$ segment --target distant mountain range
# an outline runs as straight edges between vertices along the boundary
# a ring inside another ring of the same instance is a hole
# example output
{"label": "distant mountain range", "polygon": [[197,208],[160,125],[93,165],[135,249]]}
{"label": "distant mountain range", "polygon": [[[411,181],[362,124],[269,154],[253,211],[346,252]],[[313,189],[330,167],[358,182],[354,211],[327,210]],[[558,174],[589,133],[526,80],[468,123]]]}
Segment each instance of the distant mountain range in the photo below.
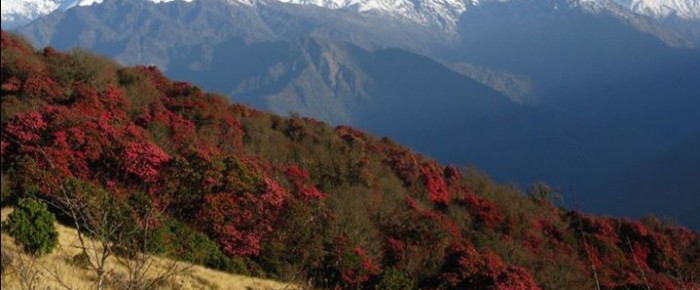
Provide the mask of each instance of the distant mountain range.
{"label": "distant mountain range", "polygon": [[[155,3],[137,0],[114,0],[92,5],[88,2],[55,5],[74,8],[57,10],[15,30],[39,46],[51,45],[60,49],[79,47],[106,54],[125,64],[155,64],[173,78],[189,80],[241,102],[281,114],[294,112],[336,124],[351,124],[382,136],[386,135],[449,164],[476,164],[498,180],[526,186],[541,179],[562,189],[570,202],[575,198],[585,210],[624,215],[654,214],[675,217],[687,225],[700,216],[677,212],[672,204],[698,204],[697,194],[679,194],[676,201],[654,207],[645,201],[652,198],[629,199],[641,174],[640,164],[657,164],[700,129],[700,83],[700,51],[695,48],[699,42],[698,1],[571,1],[567,0],[459,1],[295,1],[291,3],[272,1],[206,1]],[[688,164],[670,161],[679,175],[697,175]],[[700,192],[696,184],[681,182],[683,192]],[[661,195],[650,191],[644,195]]]}
{"label": "distant mountain range", "polygon": [[[280,2],[308,6],[315,6],[334,10],[349,11],[354,11],[365,14],[379,14],[419,23],[428,26],[439,27],[451,32],[456,28],[460,17],[465,11],[485,4],[509,2],[530,2],[530,0],[449,0],[445,1],[373,0],[277,0]],[[661,20],[678,19],[685,21],[700,21],[700,0],[568,0],[560,3],[545,0],[559,9],[559,6],[580,7],[594,12],[607,11],[617,11],[622,8],[635,13]],[[105,0],[15,0],[4,2],[2,6],[2,20],[4,29],[9,29],[23,25],[37,18],[48,14],[57,10],[64,11],[77,6],[88,6],[101,3]],[[274,4],[276,0],[226,0],[229,4],[237,5],[256,6]],[[191,2],[195,0],[142,0],[154,3],[163,3],[175,1]]]}

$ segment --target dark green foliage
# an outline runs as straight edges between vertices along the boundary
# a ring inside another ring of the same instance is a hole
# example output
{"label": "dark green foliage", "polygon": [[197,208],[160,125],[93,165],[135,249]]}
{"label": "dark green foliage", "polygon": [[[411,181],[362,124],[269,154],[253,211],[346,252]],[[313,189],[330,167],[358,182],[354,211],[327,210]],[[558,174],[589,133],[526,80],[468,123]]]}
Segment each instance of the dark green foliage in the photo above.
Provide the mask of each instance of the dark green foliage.
{"label": "dark green foliage", "polygon": [[86,251],[84,250],[79,253],[73,256],[71,260],[71,263],[77,266],[82,268],[86,268],[90,266],[90,258]]}
{"label": "dark green foliage", "polygon": [[274,235],[265,243],[261,253],[259,261],[260,265],[276,276],[285,280],[298,279],[298,275],[312,269],[320,267],[326,252],[324,240],[326,225],[318,209],[307,207],[300,203],[289,205],[284,214],[283,223],[279,227],[287,229],[282,233]]}
{"label": "dark green foliage", "polygon": [[208,267],[221,270],[230,273],[234,273],[244,275],[249,275],[254,274],[257,276],[265,276],[265,272],[259,269],[253,272],[249,271],[246,263],[246,259],[241,257],[229,257],[221,253],[209,258],[204,265]]}
{"label": "dark green foliage", "polygon": [[534,184],[529,188],[527,192],[527,196],[534,200],[538,202],[549,202],[553,204],[558,204],[562,202],[564,197],[560,194],[557,190],[542,182],[539,182]]}
{"label": "dark green foliage", "polygon": [[160,253],[173,258],[201,265],[231,273],[243,274],[244,275],[249,274],[248,268],[243,259],[235,257],[229,257],[224,254],[216,243],[206,235],[175,219],[168,219],[163,222],[162,226],[153,232],[149,240],[149,252]]}
{"label": "dark green foliage", "polygon": [[11,195],[11,191],[9,178],[4,174],[2,174],[0,182],[0,204],[5,205],[8,200],[10,199]]}
{"label": "dark green foliage", "polygon": [[126,97],[127,97],[131,105],[131,114],[135,115],[141,112],[145,107],[158,99],[162,95],[159,91],[151,85],[146,76],[140,73],[135,68],[122,68],[117,71],[117,75],[119,83],[124,89]]}
{"label": "dark green foliage", "polygon": [[104,89],[106,85],[115,82],[115,72],[118,66],[116,62],[102,57],[85,50],[75,49],[69,53],[69,54],[73,61],[72,72],[73,82],[85,82],[100,90]]}
{"label": "dark green foliage", "polygon": [[415,289],[414,281],[405,273],[398,270],[392,268],[384,271],[381,276],[379,282],[376,287],[377,290],[406,290]]}
{"label": "dark green foliage", "polygon": [[58,245],[58,233],[55,228],[54,222],[56,221],[54,214],[49,211],[45,203],[36,199],[28,198],[19,201],[14,211],[9,215],[4,228],[28,254],[41,255],[49,253]]}
{"label": "dark green foliage", "polygon": [[[77,221],[69,221],[78,223],[83,230],[85,234],[91,235],[95,238],[102,240],[118,239],[122,243],[132,242],[136,245],[123,245],[126,247],[138,245],[139,249],[142,243],[138,235],[142,234],[136,219],[139,213],[150,205],[150,202],[144,202],[136,207],[131,207],[129,201],[121,200],[109,194],[103,187],[84,180],[76,179],[70,179],[63,183],[63,192],[68,199],[80,202],[81,208],[70,208],[66,205],[60,205],[70,210],[80,211],[76,214]],[[138,200],[140,194],[137,190],[132,197],[134,200]],[[128,241],[133,237],[133,241]]]}

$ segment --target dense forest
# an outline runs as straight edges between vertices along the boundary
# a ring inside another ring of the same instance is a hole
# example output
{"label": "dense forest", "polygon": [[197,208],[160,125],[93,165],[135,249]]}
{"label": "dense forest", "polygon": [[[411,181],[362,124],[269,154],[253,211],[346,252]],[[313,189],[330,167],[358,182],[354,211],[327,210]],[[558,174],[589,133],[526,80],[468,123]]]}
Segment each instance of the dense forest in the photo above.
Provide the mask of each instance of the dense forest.
{"label": "dense forest", "polygon": [[[150,228],[154,232],[143,250],[223,270],[290,281],[316,288],[369,289],[594,289],[692,289],[700,287],[700,235],[652,217],[638,220],[597,217],[559,206],[556,191],[540,183],[523,192],[512,186],[495,184],[475,169],[444,166],[385,138],[378,138],[346,126],[333,127],[315,120],[294,115],[285,118],[231,103],[222,96],[205,92],[190,83],[168,80],[156,67],[125,67],[107,59],[79,50],[63,53],[50,48],[37,51],[21,39],[3,32],[1,80],[2,162],[2,205],[12,205],[29,196],[52,204],[66,196],[104,210],[110,206],[129,228]],[[68,218],[55,209],[60,221],[71,223]],[[158,215],[143,214],[154,208]]]}

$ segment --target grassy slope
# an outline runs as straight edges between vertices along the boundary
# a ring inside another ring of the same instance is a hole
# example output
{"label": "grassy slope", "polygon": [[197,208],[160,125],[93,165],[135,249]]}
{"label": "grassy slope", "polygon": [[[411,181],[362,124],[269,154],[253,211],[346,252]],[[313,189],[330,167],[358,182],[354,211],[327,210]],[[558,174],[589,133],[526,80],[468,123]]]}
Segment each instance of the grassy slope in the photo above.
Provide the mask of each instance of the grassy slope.
{"label": "grassy slope", "polygon": [[[22,278],[18,272],[31,267],[34,268],[40,280],[38,283],[39,289],[63,289],[57,280],[56,275],[67,285],[75,289],[90,289],[94,283],[94,273],[78,266],[71,262],[72,257],[81,251],[75,247],[78,243],[77,230],[59,224],[56,224],[59,235],[59,247],[50,254],[43,256],[34,262],[28,255],[23,254],[12,238],[6,233],[2,233],[2,245],[4,250],[9,251],[14,258],[13,265],[2,278],[2,289],[24,289],[17,280]],[[178,263],[178,271],[162,289],[219,289],[223,290],[274,289],[296,289],[294,285],[268,280],[226,273],[187,263]],[[148,274],[151,278],[162,273],[172,263],[170,259],[154,258],[154,268],[149,270]],[[126,269],[114,259],[110,259],[108,266],[115,272],[110,276],[114,277],[126,274]],[[11,212],[12,208],[3,208],[2,213],[3,222]],[[119,289],[112,286],[106,289]]]}

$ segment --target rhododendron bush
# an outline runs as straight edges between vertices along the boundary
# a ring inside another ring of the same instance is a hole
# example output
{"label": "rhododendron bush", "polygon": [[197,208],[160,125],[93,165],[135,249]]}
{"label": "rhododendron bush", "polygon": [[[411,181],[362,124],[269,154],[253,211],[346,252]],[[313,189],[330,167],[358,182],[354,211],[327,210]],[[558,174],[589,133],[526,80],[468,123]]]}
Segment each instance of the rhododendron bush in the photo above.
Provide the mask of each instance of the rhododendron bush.
{"label": "rhododendron bush", "polygon": [[601,287],[605,289],[697,289],[700,270],[700,240],[696,232],[671,226],[652,218],[638,221],[597,217],[556,207],[546,199],[526,196],[513,187],[496,185],[476,171],[441,165],[387,139],[378,139],[345,125],[334,128],[313,119],[296,116],[283,118],[231,103],[219,95],[208,94],[189,82],[172,82],[155,67],[126,68],[83,52],[66,54],[48,48],[38,52],[19,39],[2,32],[2,103],[0,153],[2,157],[3,206],[32,195],[50,200],[75,181],[126,204],[148,203],[163,212],[159,220],[133,218],[135,225],[158,227],[158,245],[153,247],[164,254],[226,270],[299,281],[315,288],[373,289],[395,285],[425,289],[575,289]]}

